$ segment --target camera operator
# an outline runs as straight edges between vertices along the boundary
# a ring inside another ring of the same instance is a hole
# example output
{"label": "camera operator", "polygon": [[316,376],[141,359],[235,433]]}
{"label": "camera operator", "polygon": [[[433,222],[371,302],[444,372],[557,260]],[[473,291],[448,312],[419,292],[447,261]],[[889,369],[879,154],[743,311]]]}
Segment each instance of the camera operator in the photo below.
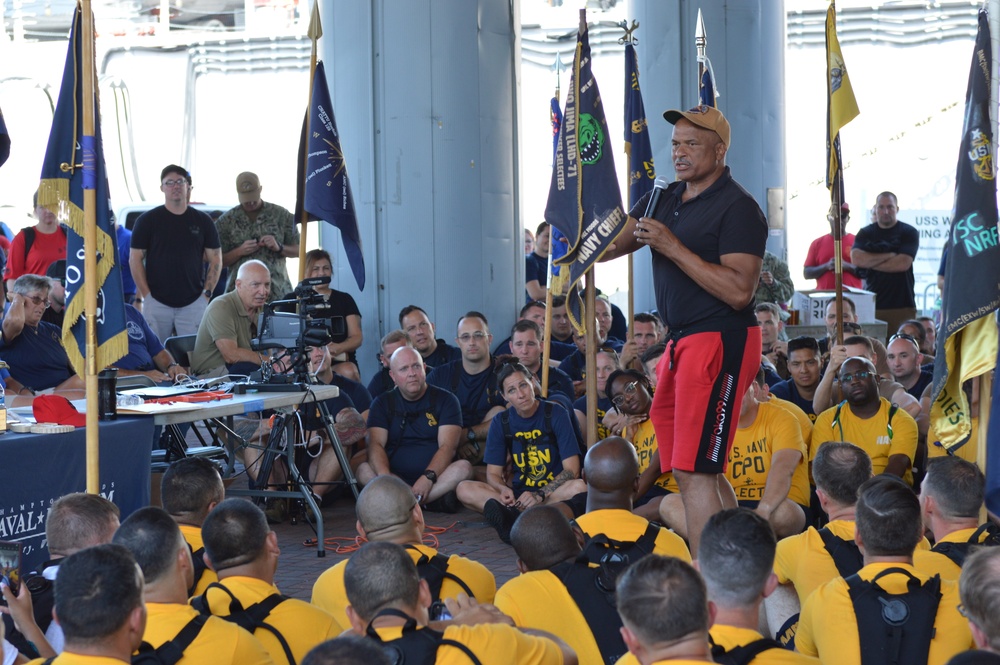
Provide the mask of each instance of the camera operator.
{"label": "camera operator", "polygon": [[[361,381],[357,364],[356,351],[362,345],[363,339],[360,310],[351,295],[331,288],[329,280],[332,274],[332,261],[329,253],[322,249],[315,249],[308,252],[305,257],[305,278],[326,278],[326,282],[312,285],[313,292],[322,298],[317,301],[324,306],[310,312],[311,319],[329,319],[332,342],[327,345],[332,359],[332,371],[354,381]],[[283,300],[289,300],[301,295],[301,285],[296,291],[284,296]],[[294,311],[294,309],[281,308],[281,311]]]}
{"label": "camera operator", "polygon": [[[245,375],[259,369],[266,356],[252,349],[251,342],[257,335],[257,317],[270,292],[270,274],[266,266],[260,261],[252,260],[241,265],[237,274],[235,290],[217,298],[210,303],[200,324],[192,357],[192,371],[199,377],[223,375],[227,373]],[[272,362],[272,368],[276,373],[288,370],[284,362]]]}

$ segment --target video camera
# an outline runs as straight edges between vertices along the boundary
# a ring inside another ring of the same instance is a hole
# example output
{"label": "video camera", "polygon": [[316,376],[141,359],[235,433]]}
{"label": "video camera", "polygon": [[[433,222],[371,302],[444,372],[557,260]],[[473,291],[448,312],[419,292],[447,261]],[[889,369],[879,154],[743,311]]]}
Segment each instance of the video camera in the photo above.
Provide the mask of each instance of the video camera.
{"label": "video camera", "polygon": [[[346,323],[343,316],[326,317],[331,305],[315,290],[316,286],[329,284],[331,277],[316,277],[303,280],[295,289],[292,298],[274,301],[264,306],[259,316],[257,338],[251,341],[251,349],[259,351],[279,348],[304,353],[306,347],[324,346],[332,342],[332,336],[346,334]],[[275,311],[279,309],[290,309],[294,311]]]}

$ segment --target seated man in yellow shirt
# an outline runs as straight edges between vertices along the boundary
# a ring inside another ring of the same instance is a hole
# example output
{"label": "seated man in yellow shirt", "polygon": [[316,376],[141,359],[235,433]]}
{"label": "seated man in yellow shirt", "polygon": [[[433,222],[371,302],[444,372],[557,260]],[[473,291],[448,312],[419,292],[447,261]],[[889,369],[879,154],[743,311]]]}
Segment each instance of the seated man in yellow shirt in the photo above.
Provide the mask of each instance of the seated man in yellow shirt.
{"label": "seated man in yellow shirt", "polygon": [[993,546],[1000,544],[1000,528],[990,521],[980,526],[979,517],[984,501],[985,478],[977,465],[957,457],[948,456],[929,459],[919,495],[924,525],[933,536],[934,545],[926,556],[938,564],[937,572],[945,579],[958,580],[966,558],[975,545],[982,544]]}
{"label": "seated man in yellow shirt", "polygon": [[[422,579],[428,580],[436,611],[442,606],[439,601],[465,593],[481,603],[492,603],[496,592],[495,577],[486,567],[475,561],[456,555],[446,557],[434,549],[423,544],[425,526],[423,513],[413,494],[411,487],[398,477],[387,475],[375,477],[361,492],[356,505],[358,534],[370,542],[392,542],[404,547],[417,566]],[[343,560],[322,573],[313,586],[311,603],[331,613],[342,625],[347,625],[347,597],[344,588],[344,571],[348,560]]]}
{"label": "seated man in yellow shirt", "polygon": [[648,552],[672,556],[691,562],[690,553],[685,542],[677,535],[665,528],[653,524],[631,511],[633,495],[637,487],[639,475],[639,463],[635,448],[622,437],[612,436],[593,445],[585,456],[583,478],[587,485],[586,500],[586,512],[575,520],[587,539],[600,535],[622,543],[635,543],[651,535]]}
{"label": "seated man in yellow shirt", "polygon": [[806,449],[798,421],[788,410],[775,404],[757,401],[757,395],[764,385],[764,375],[762,369],[743,397],[733,444],[730,451],[725,477],[733,487],[740,506],[752,509],[770,522],[779,538],[801,532],[805,525],[809,502],[808,474],[805,457]]}
{"label": "seated man in yellow shirt", "polygon": [[952,656],[973,646],[970,629],[958,609],[960,602],[957,583],[924,574],[913,565],[914,552],[922,537],[923,529],[918,498],[901,480],[883,474],[869,480],[860,487],[856,508],[855,540],[864,557],[864,567],[849,579],[837,578],[818,588],[808,599],[803,607],[796,636],[796,651],[818,657],[825,663],[912,663],[925,662],[929,665],[944,665]]}
{"label": "seated man in yellow shirt", "polygon": [[[491,605],[482,605],[462,594],[456,599],[446,599],[451,621],[430,623],[428,612],[431,601],[427,583],[420,579],[411,558],[400,545],[386,542],[374,542],[365,545],[351,557],[345,569],[344,580],[349,603],[347,612],[354,633],[391,645],[418,662],[434,662],[443,665],[467,663],[473,658],[483,665],[548,665],[573,664],[577,662],[572,651],[561,639],[537,630],[520,630],[510,625],[510,620]],[[431,660],[416,660],[417,653],[435,654]]]}
{"label": "seated man in yellow shirt", "polygon": [[188,597],[201,595],[212,582],[218,581],[218,576],[204,564],[204,546],[200,528],[211,510],[225,499],[225,488],[217,467],[207,459],[198,457],[185,457],[172,463],[164,474],[160,486],[161,502],[164,508],[178,525],[189,547],[194,567],[194,581]]}
{"label": "seated man in yellow shirt", "polygon": [[652,555],[639,561],[624,572],[617,582],[618,609],[624,625],[622,634],[631,658],[643,665],[686,665],[713,661],[709,644],[709,630],[714,612],[710,611],[705,585],[700,575],[688,564],[675,558]]}
{"label": "seated man in yellow shirt", "polygon": [[533,507],[522,513],[513,526],[510,539],[518,557],[517,565],[521,574],[497,589],[496,606],[514,620],[515,626],[541,629],[560,637],[573,649],[582,665],[597,665],[614,662],[627,651],[620,635],[621,619],[607,600],[611,595],[611,586],[605,593],[597,584],[593,572],[601,569],[589,567],[586,560],[580,557],[582,550],[578,535],[562,512],[555,506],[542,505]]}
{"label": "seated man in yellow shirt", "polygon": [[861,554],[854,542],[856,497],[859,488],[872,477],[871,460],[865,452],[853,444],[842,442],[825,442],[820,448],[813,463],[813,473],[819,502],[829,521],[821,530],[811,526],[803,533],[782,539],[777,544],[774,568],[780,586],[764,600],[769,626],[786,645],[794,642],[795,627],[801,607],[816,588],[840,576],[847,577],[857,572],[863,564]]}
{"label": "seated man in yellow shirt", "polygon": [[[824,411],[817,418],[812,435],[814,442],[847,441],[860,447],[870,456],[874,474],[886,473],[903,479],[912,486],[911,466],[916,453],[917,441],[917,424],[910,415],[879,396],[877,375],[873,364],[865,358],[853,357],[842,363],[839,381],[846,396],[845,402]],[[814,455],[818,446],[813,446]]]}
{"label": "seated man in yellow shirt", "polygon": [[129,550],[118,544],[102,544],[83,549],[67,557],[61,562],[57,576],[58,593],[55,598],[54,617],[61,627],[65,640],[62,652],[55,659],[31,661],[36,664],[49,663],[53,665],[83,665],[103,663],[131,662],[132,654],[140,647],[146,622],[146,610],[143,600],[143,576]]}
{"label": "seated man in yellow shirt", "polygon": [[380,642],[351,633],[322,643],[310,651],[300,665],[395,665]]}
{"label": "seated man in yellow shirt", "polygon": [[[273,582],[280,554],[276,536],[269,528],[263,511],[253,503],[239,498],[231,498],[220,503],[206,518],[202,530],[208,565],[219,575],[219,582],[211,584],[203,595],[192,600],[192,605],[199,611],[235,621],[250,619],[256,628],[253,632],[277,665],[298,663],[315,644],[339,635],[343,629],[331,614],[306,602],[281,595]],[[251,608],[257,608],[263,616],[257,619],[249,618]]]}
{"label": "seated man in yellow shirt", "polygon": [[189,548],[176,524],[163,509],[150,506],[132,513],[116,532],[113,542],[129,549],[140,566],[145,580],[144,595],[147,614],[143,643],[155,649],[167,644],[182,651],[182,657],[176,665],[194,665],[202,663],[245,665],[271,665],[273,661],[259,641],[245,629],[217,617],[204,617],[188,604],[187,592],[193,582],[193,567]]}

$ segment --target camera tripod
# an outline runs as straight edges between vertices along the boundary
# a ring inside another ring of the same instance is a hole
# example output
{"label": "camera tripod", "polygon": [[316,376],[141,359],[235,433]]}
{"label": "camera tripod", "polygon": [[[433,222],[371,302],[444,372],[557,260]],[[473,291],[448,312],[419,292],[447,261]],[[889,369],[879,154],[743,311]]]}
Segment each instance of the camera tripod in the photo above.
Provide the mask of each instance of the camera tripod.
{"label": "camera tripod", "polygon": [[[319,546],[318,556],[325,557],[322,513],[311,489],[315,484],[301,474],[295,460],[295,444],[299,420],[288,413],[278,413],[265,446],[245,444],[245,448],[259,451],[258,487],[246,490],[229,490],[230,495],[263,498],[285,498],[301,500],[315,517],[315,527]],[[269,392],[303,392],[307,396],[296,408],[301,412],[303,407],[315,405],[318,411],[321,427],[334,451],[341,468],[343,479],[322,484],[331,485],[347,484],[357,499],[359,492],[359,487],[350,465],[350,460],[343,448],[334,426],[334,420],[324,400],[307,401],[309,395],[313,395],[313,386],[326,386],[317,381],[315,376],[308,372],[308,358],[303,349],[293,349],[272,360],[268,359],[261,364],[261,383],[255,385],[247,384],[246,391]],[[269,489],[268,480],[278,458],[284,458],[288,474],[285,484],[286,489]],[[270,364],[288,358],[292,367],[291,375],[274,374]]]}

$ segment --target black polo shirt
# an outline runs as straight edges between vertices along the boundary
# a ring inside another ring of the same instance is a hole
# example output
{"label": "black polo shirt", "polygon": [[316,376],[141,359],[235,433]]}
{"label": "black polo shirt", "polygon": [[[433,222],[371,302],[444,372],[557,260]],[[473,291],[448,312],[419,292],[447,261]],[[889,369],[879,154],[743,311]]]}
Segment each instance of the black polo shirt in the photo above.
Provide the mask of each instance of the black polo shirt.
{"label": "black polo shirt", "polygon": [[[763,258],[768,230],[766,218],[754,198],[733,179],[728,165],[718,180],[698,196],[686,201],[680,200],[687,184],[680,181],[670,184],[662,196],[653,217],[673,232],[684,246],[707,262],[721,265],[720,256],[737,252]],[[659,315],[671,330],[683,330],[695,325],[704,330],[719,330],[746,323],[751,326],[755,322],[753,301],[738,311],[708,293],[672,261],[654,251],[652,257],[654,284]],[[647,193],[630,211],[630,216],[638,219],[644,215],[651,193]]]}

